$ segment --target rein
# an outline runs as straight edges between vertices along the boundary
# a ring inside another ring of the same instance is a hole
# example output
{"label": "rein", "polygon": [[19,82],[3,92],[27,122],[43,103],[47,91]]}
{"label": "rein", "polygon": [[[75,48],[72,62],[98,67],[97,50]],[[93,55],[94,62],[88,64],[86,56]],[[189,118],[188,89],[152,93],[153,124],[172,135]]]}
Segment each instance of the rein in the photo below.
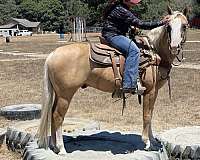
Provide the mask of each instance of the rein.
{"label": "rein", "polygon": [[[183,46],[186,41],[186,34],[184,30],[181,35],[182,39],[183,38],[180,44],[180,47],[178,49],[178,54],[176,54],[176,59],[178,60],[179,64],[177,64],[171,63],[175,66],[180,66],[181,65],[184,58],[183,47]],[[179,55],[181,55],[181,58],[179,58]]]}

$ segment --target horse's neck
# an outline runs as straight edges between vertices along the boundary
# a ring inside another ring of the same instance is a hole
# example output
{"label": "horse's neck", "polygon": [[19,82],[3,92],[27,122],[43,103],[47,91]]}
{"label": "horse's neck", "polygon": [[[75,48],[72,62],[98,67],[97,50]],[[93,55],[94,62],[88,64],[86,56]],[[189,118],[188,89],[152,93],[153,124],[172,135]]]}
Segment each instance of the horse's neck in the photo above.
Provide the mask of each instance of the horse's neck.
{"label": "horse's neck", "polygon": [[160,26],[162,27],[158,27],[152,30],[148,33],[148,35],[152,42],[157,53],[161,58],[161,65],[166,66],[171,66],[171,64],[172,64],[175,57],[171,55],[169,48],[168,37],[167,32],[164,26]]}

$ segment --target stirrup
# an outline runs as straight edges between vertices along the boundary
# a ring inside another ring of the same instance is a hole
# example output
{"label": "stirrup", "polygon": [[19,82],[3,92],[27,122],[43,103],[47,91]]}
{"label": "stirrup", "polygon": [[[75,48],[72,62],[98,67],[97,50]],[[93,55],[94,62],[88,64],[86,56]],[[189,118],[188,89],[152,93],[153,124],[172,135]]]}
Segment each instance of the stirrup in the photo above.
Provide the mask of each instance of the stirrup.
{"label": "stirrup", "polygon": [[132,88],[128,89],[127,87],[127,89],[123,89],[123,93],[129,93],[135,95],[135,94],[139,95],[143,95],[144,91],[145,93],[146,87],[142,86],[139,79],[137,79],[137,87],[136,88]]}
{"label": "stirrup", "polygon": [[146,90],[146,87],[142,86],[139,79],[137,79],[137,85],[136,94],[139,95],[143,95],[145,90]]}

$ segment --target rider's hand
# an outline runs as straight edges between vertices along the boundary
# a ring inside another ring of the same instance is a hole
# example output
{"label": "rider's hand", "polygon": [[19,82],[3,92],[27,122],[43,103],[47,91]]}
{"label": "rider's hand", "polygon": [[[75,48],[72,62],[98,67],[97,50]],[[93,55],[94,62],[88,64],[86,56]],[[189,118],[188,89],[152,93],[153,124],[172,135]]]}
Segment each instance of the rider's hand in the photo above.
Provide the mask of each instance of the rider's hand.
{"label": "rider's hand", "polygon": [[165,24],[169,24],[169,23],[171,20],[171,16],[169,15],[166,16],[160,21]]}
{"label": "rider's hand", "polygon": [[140,32],[139,28],[135,27],[136,26],[131,26],[131,32],[135,34],[138,34]]}

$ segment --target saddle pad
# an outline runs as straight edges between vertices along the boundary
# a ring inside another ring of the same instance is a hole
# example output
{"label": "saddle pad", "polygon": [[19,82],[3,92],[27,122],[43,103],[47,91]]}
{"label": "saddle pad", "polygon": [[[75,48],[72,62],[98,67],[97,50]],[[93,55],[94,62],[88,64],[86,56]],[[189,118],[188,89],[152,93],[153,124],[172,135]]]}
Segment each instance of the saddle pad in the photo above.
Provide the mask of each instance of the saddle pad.
{"label": "saddle pad", "polygon": [[[91,60],[96,63],[99,64],[106,66],[112,66],[112,63],[110,55],[101,54],[103,55],[99,54],[97,54],[91,50],[90,59]],[[119,64],[119,57],[117,56],[116,55],[115,60],[117,64],[118,66]]]}
{"label": "saddle pad", "polygon": [[121,52],[114,48],[104,44],[98,43],[96,43],[95,46],[99,49],[110,51],[112,51],[116,53],[117,54],[123,54]]}
{"label": "saddle pad", "polygon": [[118,50],[107,45],[102,44],[98,43],[91,43],[91,49],[92,49],[94,53],[102,55],[110,56],[111,52],[118,54],[122,54],[122,53],[118,51]]}
{"label": "saddle pad", "polygon": [[111,55],[115,55],[115,60],[118,66],[119,64],[119,56],[116,55],[122,54],[120,52],[113,48],[109,46],[103,44],[97,43],[91,43],[91,50],[90,59],[95,62],[102,65],[108,66],[112,66],[111,57]]}

